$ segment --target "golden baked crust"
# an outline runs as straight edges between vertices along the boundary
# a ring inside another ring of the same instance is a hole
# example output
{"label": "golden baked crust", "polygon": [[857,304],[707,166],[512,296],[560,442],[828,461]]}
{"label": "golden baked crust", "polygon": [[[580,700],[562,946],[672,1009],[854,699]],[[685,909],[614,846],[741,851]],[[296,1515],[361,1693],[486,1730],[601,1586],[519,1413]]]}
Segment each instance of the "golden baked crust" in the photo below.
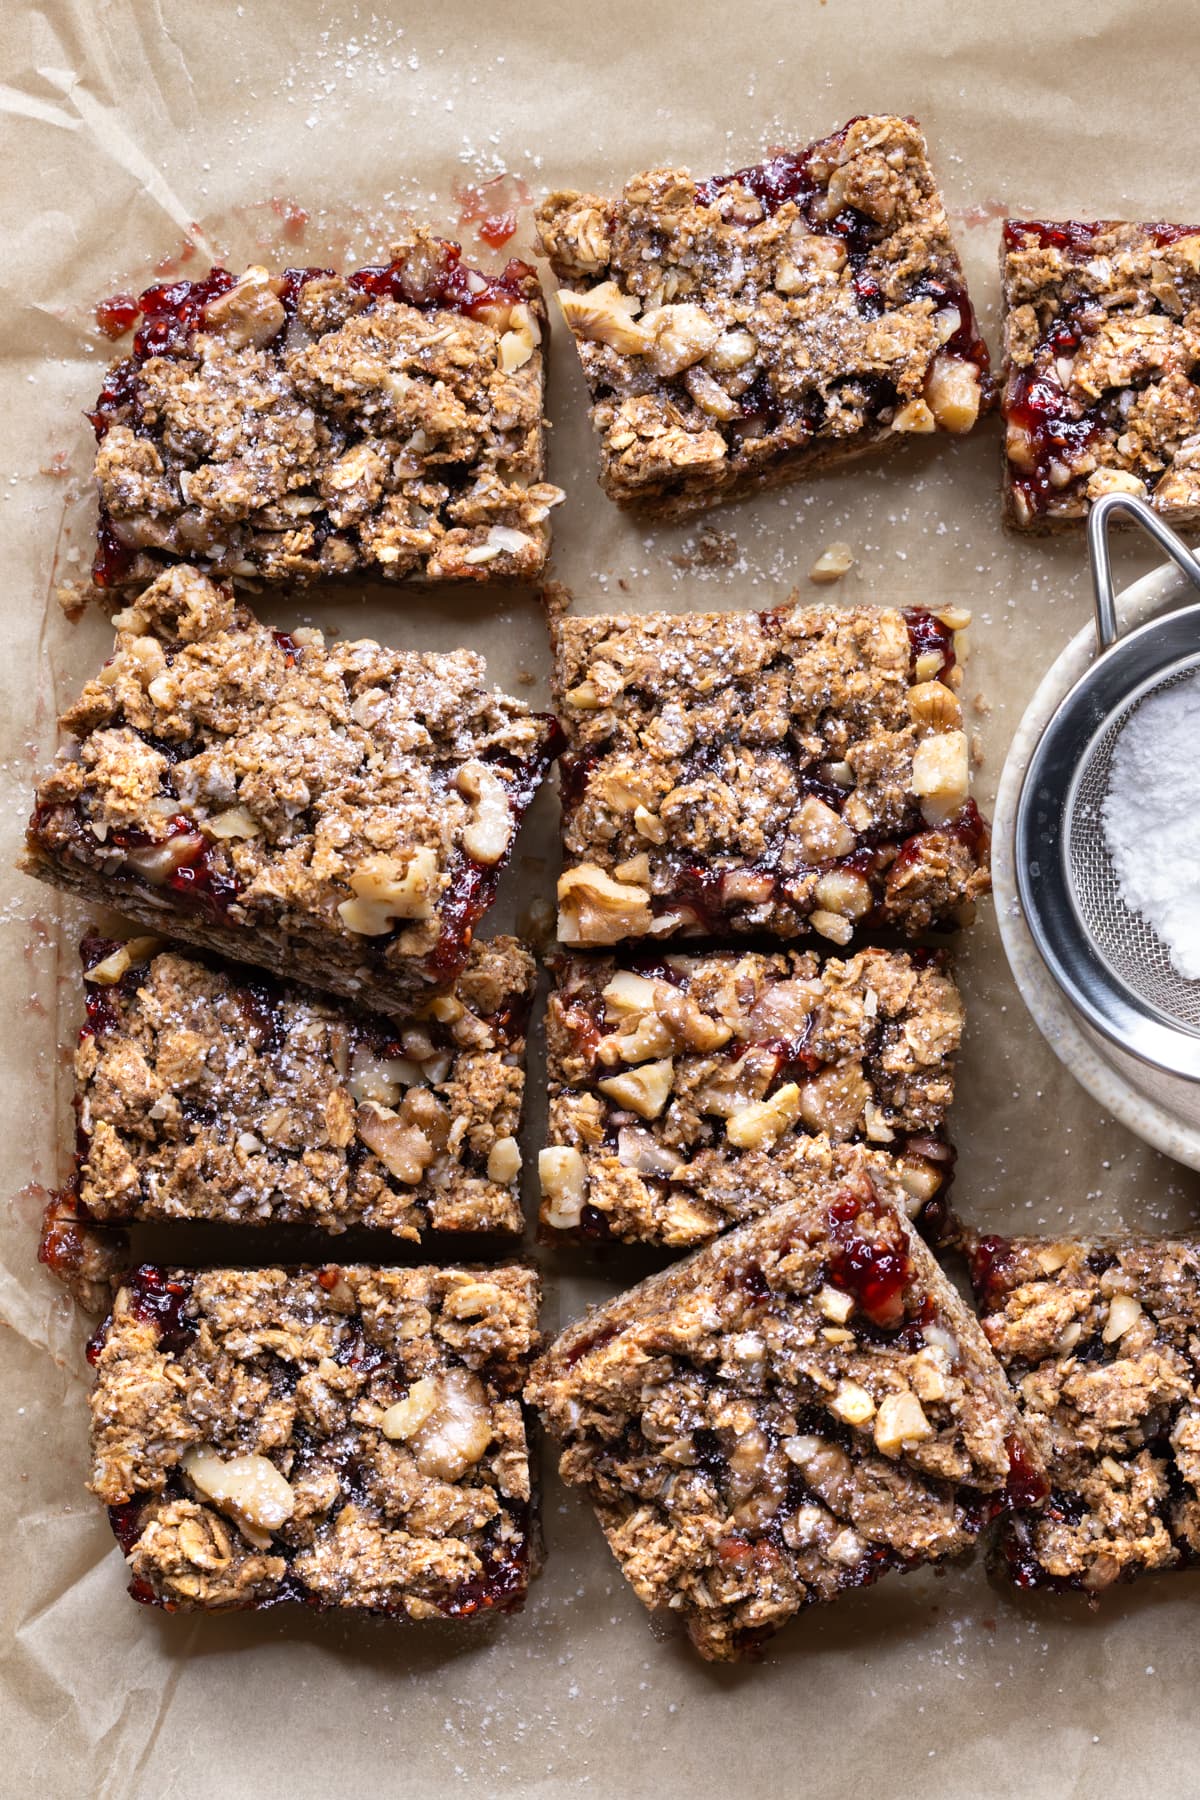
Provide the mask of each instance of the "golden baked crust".
{"label": "golden baked crust", "polygon": [[391,264],[344,277],[326,270],[248,271],[236,282],[224,272],[147,291],[133,355],[112,368],[94,412],[101,531],[94,577],[102,587],[141,585],[172,560],[189,560],[215,573],[297,584],[350,572],[396,580],[531,578],[541,573],[549,545],[548,513],[564,496],[544,478],[544,302],[535,270],[514,260],[499,277],[485,278],[461,265],[457,247],[418,230],[393,248]]}
{"label": "golden baked crust", "polygon": [[993,1562],[998,1574],[1024,1588],[1080,1588],[1094,1597],[1116,1582],[1193,1562],[1200,1552],[1200,1240],[1006,1238],[971,1235],[967,1243],[984,1332],[1006,1370],[1047,1470],[1052,1490],[1044,1511],[1007,1520]]}
{"label": "golden baked crust", "polygon": [[89,1014],[75,1052],[77,1155],[74,1191],[84,1217],[98,1223],[139,1219],[208,1219],[230,1224],[306,1224],[332,1234],[360,1225],[417,1241],[429,1231],[520,1233],[518,1132],[522,1098],[525,1023],[535,981],[534,959],[511,937],[477,943],[454,991],[390,1020],[360,1012],[297,987],[142,940],[129,945],[88,937],[82,943]]}
{"label": "golden baked crust", "polygon": [[1077,525],[1103,493],[1124,493],[1142,498],[1176,526],[1200,522],[1200,264],[1200,228],[1154,223],[1008,220],[1002,252],[1004,365],[1003,410],[1006,428],[1006,522],[1024,530],[1045,531]]}
{"label": "golden baked crust", "polygon": [[919,609],[788,607],[765,612],[557,618],[554,693],[568,744],[562,762],[564,868],[559,883],[559,937],[569,945],[610,945],[636,938],[764,932],[791,939],[815,933],[843,948],[859,928],[892,925],[911,934],[969,919],[975,898],[988,890],[987,829],[969,795],[969,746],[958,699],[953,632],[970,616],[955,607],[936,616]]}
{"label": "golden baked crust", "polygon": [[890,1182],[926,1228],[954,1155],[943,1140],[963,1022],[962,1002],[943,957],[869,949],[844,962],[799,952],[724,951],[672,956],[558,956],[546,1022],[549,1116],[541,1223],[556,1235],[648,1241],[680,1246],[698,1244],[853,1162],[834,1147],[855,1139],[875,1146],[878,1180]]}
{"label": "golden baked crust", "polygon": [[611,498],[668,517],[848,460],[917,432],[968,432],[988,398],[987,351],[979,335],[921,131],[911,119],[862,117],[800,153],[776,153],[767,163],[723,177],[697,181],[686,169],[657,169],[632,177],[617,200],[565,190],[550,195],[537,214],[541,244],[563,288],[559,294],[592,394],[591,418],[601,446],[601,483]]}
{"label": "golden baked crust", "polygon": [[466,961],[474,926],[490,904],[518,825],[554,753],[555,722],[489,688],[483,659],[463,649],[444,655],[402,653],[369,641],[327,643],[315,628],[286,635],[267,629],[225,589],[184,564],[165,572],[118,617],[114,655],[60,720],[69,744],[40,785],[27,840],[26,871],[102,904],[115,905],[145,927],[391,1011],[415,993],[450,986]]}
{"label": "golden baked crust", "polygon": [[989,1518],[1041,1482],[1030,1440],[979,1327],[903,1217],[862,1170],[856,1179],[829,1178],[810,1195],[788,1201],[569,1326],[535,1365],[526,1392],[562,1445],[561,1476],[586,1490],[623,1572],[645,1606],[681,1617],[702,1656],[724,1661],[750,1652],[804,1606],[873,1581],[888,1570],[944,1561],[968,1550]]}
{"label": "golden baked crust", "polygon": [[91,1491],[109,1506],[138,1600],[175,1609],[219,1610],[266,1606],[284,1599],[427,1618],[520,1607],[537,1547],[527,1441],[519,1390],[537,1335],[538,1281],[530,1268],[376,1268],[164,1270],[141,1266],[118,1291],[111,1318],[93,1342]]}

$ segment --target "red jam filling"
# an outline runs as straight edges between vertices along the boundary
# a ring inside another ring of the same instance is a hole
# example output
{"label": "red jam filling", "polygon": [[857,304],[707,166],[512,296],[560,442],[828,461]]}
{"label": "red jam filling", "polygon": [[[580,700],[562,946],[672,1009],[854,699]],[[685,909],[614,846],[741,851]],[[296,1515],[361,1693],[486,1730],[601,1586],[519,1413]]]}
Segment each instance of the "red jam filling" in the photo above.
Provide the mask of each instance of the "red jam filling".
{"label": "red jam filling", "polygon": [[514,234],[517,227],[518,208],[530,204],[532,198],[528,186],[519,177],[502,173],[485,182],[464,184],[453,191],[459,206],[459,224],[475,226],[477,236],[493,248],[501,248]]}
{"label": "red jam filling", "polygon": [[941,656],[941,667],[934,678],[939,678],[947,674],[956,664],[955,632],[925,608],[905,608],[903,614],[907,628],[910,646],[910,678],[915,678],[916,666],[919,656],[935,652]]}
{"label": "red jam filling", "polygon": [[[804,202],[827,185],[812,173],[812,162],[819,152],[828,155],[842,145],[849,130],[864,115],[858,115],[830,137],[813,143],[801,152],[777,151],[762,163],[746,167],[726,175],[712,177],[697,184],[695,194],[697,205],[713,205],[722,190],[736,183],[753,193],[768,216],[790,201]],[[823,222],[814,229],[827,229]]]}
{"label": "red jam filling", "polygon": [[[1100,407],[1080,409],[1073,404],[1053,373],[1039,371],[1037,359],[1032,366],[1011,375],[1004,406],[1006,425],[1020,427],[1026,438],[1024,459],[1021,465],[1009,458],[1008,467],[1013,488],[1020,493],[1031,515],[1045,514],[1074,478],[1069,473],[1075,458],[1081,456],[1097,438],[1101,427]],[[1044,338],[1042,347],[1057,351],[1073,348],[1079,338],[1059,327]],[[1062,470],[1069,472],[1066,482],[1062,478]]]}
{"label": "red jam filling", "polygon": [[275,284],[277,295],[289,319],[295,318],[298,307],[301,290],[311,280],[333,278],[336,272],[328,268],[311,266],[300,268],[288,267]]}
{"label": "red jam filling", "polygon": [[[124,1280],[123,1287],[131,1313],[139,1320],[154,1325],[158,1334],[158,1346],[165,1355],[180,1355],[195,1338],[198,1323],[185,1312],[193,1290],[191,1279],[169,1280],[164,1271],[150,1264],[142,1264]],[[87,1345],[87,1362],[96,1365],[111,1323],[111,1317],[99,1329]]]}
{"label": "red jam filling", "polygon": [[[108,840],[119,849],[149,848],[182,836],[194,836],[198,841],[181,858],[162,884],[196,910],[204,911],[218,923],[226,920],[230,905],[240,890],[236,878],[217,863],[215,846],[203,839],[194,822],[185,815],[179,814],[170,819],[166,838],[158,838],[136,829],[115,830]],[[137,875],[136,865],[127,872]]]}
{"label": "red jam filling", "polygon": [[1006,1490],[1010,1506],[1023,1509],[1039,1506],[1049,1495],[1049,1485],[1043,1473],[1030,1456],[1025,1444],[1013,1434],[1004,1439],[1009,1458],[1009,1472],[1006,1485]]}
{"label": "red jam filling", "polygon": [[138,300],[143,323],[134,337],[133,356],[140,362],[157,355],[173,356],[186,353],[197,330],[203,329],[205,310],[208,303],[231,289],[236,284],[236,276],[223,268],[215,267],[200,281],[182,281],[156,285],[144,291]]}
{"label": "red jam filling", "polygon": [[[135,398],[138,366],[151,356],[185,356],[196,333],[205,328],[207,304],[236,285],[236,276],[216,266],[202,280],[161,283],[146,289],[135,302],[131,296],[115,296],[97,308],[125,331],[140,317],[143,323],[135,335],[131,357],[109,371],[94,410],[86,414],[99,440]],[[498,276],[485,277],[463,265],[460,245],[439,239],[440,261],[418,272],[402,259],[380,266],[365,268],[347,277],[350,286],[375,298],[393,298],[423,309],[448,308],[479,319],[495,306],[509,307],[525,298],[525,284],[535,272],[528,264],[513,258]],[[315,267],[286,269],[275,285],[288,318],[294,317],[302,288],[310,280],[333,276],[333,270]],[[110,559],[117,553],[109,546]]]}
{"label": "red jam filling", "polygon": [[392,298],[425,310],[444,308],[476,318],[485,316],[490,308],[515,304],[524,298],[526,281],[534,272],[529,265],[515,258],[509,261],[499,276],[485,277],[462,263],[460,245],[441,240],[441,262],[418,272],[403,260],[364,269],[348,276],[349,285],[374,297]]}
{"label": "red jam filling", "polygon": [[80,1215],[69,1189],[53,1196],[45,1209],[41,1234],[37,1250],[37,1260],[62,1279],[76,1272],[82,1264],[85,1245],[80,1229]]}
{"label": "red jam filling", "polygon": [[903,1233],[897,1221],[884,1214],[872,1215],[878,1227],[874,1236],[865,1237],[855,1229],[864,1210],[862,1201],[852,1194],[834,1202],[828,1210],[829,1230],[835,1246],[827,1265],[827,1277],[833,1285],[852,1295],[869,1321],[887,1331],[899,1328],[905,1319],[905,1292],[913,1271]]}
{"label": "red jam filling", "polygon": [[179,1355],[190,1344],[196,1333],[198,1323],[185,1312],[191,1295],[191,1280],[169,1280],[162,1270],[146,1263],[138,1267],[126,1281],[125,1288],[131,1310],[138,1319],[157,1326],[159,1350],[168,1355]]}
{"label": "red jam filling", "polygon": [[[714,206],[721,192],[735,183],[755,196],[767,217],[789,202],[795,202],[813,234],[839,238],[845,246],[859,311],[865,318],[879,317],[887,305],[879,279],[865,266],[872,250],[887,234],[887,228],[850,205],[828,219],[811,204],[816,197],[827,192],[827,180],[813,173],[813,164],[819,155],[824,162],[843,142],[853,119],[840,132],[799,152],[779,151],[761,163],[697,183],[695,193],[696,205]],[[989,367],[990,357],[965,288],[961,283],[932,279],[919,284],[908,298],[932,298],[936,309],[958,307],[961,323],[940,352],[972,362],[985,374]],[[772,425],[778,421],[778,410],[771,386],[760,378],[761,393],[752,388],[742,401],[745,416]],[[876,410],[895,403],[895,391],[888,382],[873,383]]]}
{"label": "red jam filling", "polygon": [[[1005,422],[1023,435],[1021,460],[1008,459],[1009,480],[1031,517],[1047,514],[1077,481],[1072,469],[1101,433],[1106,406],[1103,401],[1087,407],[1068,395],[1058,379],[1054,359],[1074,351],[1095,324],[1088,314],[1093,310],[1097,321],[1105,315],[1082,298],[1063,303],[1036,345],[1029,365],[1009,375],[1004,402]],[[1118,228],[1119,222],[1008,220],[1004,228],[1004,249],[1019,252],[1031,237],[1036,244],[1082,260],[1092,254],[1097,240]],[[1199,231],[1199,227],[1152,222],[1136,226],[1138,232],[1160,248]]]}
{"label": "red jam filling", "polygon": [[[426,968],[432,982],[441,983],[452,981],[464,965],[473,939],[474,927],[492,904],[509,853],[494,865],[481,865],[464,853],[458,854],[451,868],[449,883],[439,902],[440,931],[437,943],[426,959]],[[512,772],[512,778],[506,785],[513,826],[510,850],[523,817],[565,741],[561,726],[552,715],[537,715],[547,730],[541,746],[520,765],[500,755],[487,760],[505,764]]]}
{"label": "red jam filling", "polygon": [[481,1568],[479,1573],[467,1578],[438,1602],[439,1610],[447,1617],[470,1617],[483,1612],[509,1613],[521,1605],[528,1583],[529,1547],[527,1531],[523,1528],[516,1537],[502,1544],[496,1543],[485,1545],[480,1556]]}
{"label": "red jam filling", "polygon": [[[1071,254],[1090,255],[1097,239],[1120,227],[1121,221],[1068,221],[1020,220],[1008,219],[1003,225],[1003,241],[1005,250],[1020,250],[1026,237],[1032,237],[1039,246],[1064,250]],[[1137,231],[1147,236],[1158,247],[1166,246],[1185,237],[1200,234],[1200,226],[1159,222],[1138,223]]]}
{"label": "red jam filling", "polygon": [[133,294],[119,293],[99,302],[95,307],[94,316],[98,327],[106,336],[114,340],[118,339],[131,329],[141,310],[138,300]]}
{"label": "red jam filling", "polygon": [[1007,1290],[1009,1272],[1014,1254],[1013,1244],[1008,1238],[991,1233],[978,1239],[970,1255],[969,1270],[973,1287],[980,1302],[993,1307]]}

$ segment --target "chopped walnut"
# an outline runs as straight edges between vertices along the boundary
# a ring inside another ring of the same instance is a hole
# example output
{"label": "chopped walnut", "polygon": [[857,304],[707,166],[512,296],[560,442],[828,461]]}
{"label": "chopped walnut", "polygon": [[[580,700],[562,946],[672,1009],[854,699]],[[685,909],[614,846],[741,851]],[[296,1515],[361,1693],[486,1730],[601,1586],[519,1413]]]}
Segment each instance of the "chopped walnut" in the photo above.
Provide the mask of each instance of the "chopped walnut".
{"label": "chopped walnut", "polygon": [[193,1488],[205,1498],[211,1500],[231,1517],[248,1540],[258,1548],[264,1548],[292,1515],[295,1507],[295,1495],[287,1480],[267,1457],[256,1454],[224,1459],[211,1447],[199,1447],[185,1452],[181,1460],[183,1470]]}
{"label": "chopped walnut", "polygon": [[559,937],[565,943],[612,944],[624,938],[642,936],[650,927],[649,894],[641,885],[616,880],[596,865],[582,864],[565,872],[558,881]]}

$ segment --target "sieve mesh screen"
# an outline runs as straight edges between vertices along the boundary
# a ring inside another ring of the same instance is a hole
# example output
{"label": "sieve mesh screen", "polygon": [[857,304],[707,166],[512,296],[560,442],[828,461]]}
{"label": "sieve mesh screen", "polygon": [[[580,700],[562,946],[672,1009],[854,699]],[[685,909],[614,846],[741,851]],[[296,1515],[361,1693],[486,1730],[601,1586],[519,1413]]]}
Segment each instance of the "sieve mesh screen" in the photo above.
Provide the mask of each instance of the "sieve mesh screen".
{"label": "sieve mesh screen", "polygon": [[1181,665],[1131,704],[1117,710],[1096,739],[1081,770],[1067,827],[1067,866],[1074,904],[1094,947],[1118,981],[1171,1022],[1200,1035],[1200,982],[1183,977],[1171,962],[1167,947],[1150,924],[1125,904],[1108,847],[1100,808],[1109,788],[1111,762],[1118,737],[1143,701],[1197,672],[1199,659]]}

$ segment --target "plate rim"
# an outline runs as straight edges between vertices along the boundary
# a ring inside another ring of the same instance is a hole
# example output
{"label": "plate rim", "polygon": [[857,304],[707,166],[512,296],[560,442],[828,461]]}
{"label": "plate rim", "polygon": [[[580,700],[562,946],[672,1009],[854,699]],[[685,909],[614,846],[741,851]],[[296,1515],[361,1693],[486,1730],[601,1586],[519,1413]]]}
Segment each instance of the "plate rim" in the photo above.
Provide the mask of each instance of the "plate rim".
{"label": "plate rim", "polygon": [[[994,805],[992,867],[994,901],[1002,946],[1021,999],[1048,1047],[1099,1105],[1141,1140],[1187,1166],[1200,1170],[1200,1116],[1194,1123],[1152,1097],[1112,1058],[1122,1056],[1120,1049],[1089,1028],[1060,991],[1038,953],[1021,911],[1014,865],[1015,814],[1021,784],[1040,734],[1070,686],[1085,672],[1095,654],[1095,626],[1089,621],[1064,647],[1040,681],[1014,731],[1001,772]],[[1192,588],[1180,571],[1169,563],[1132,583],[1118,599],[1126,629],[1141,625],[1177,604],[1179,594]],[[1160,1086],[1174,1080],[1147,1069]]]}

